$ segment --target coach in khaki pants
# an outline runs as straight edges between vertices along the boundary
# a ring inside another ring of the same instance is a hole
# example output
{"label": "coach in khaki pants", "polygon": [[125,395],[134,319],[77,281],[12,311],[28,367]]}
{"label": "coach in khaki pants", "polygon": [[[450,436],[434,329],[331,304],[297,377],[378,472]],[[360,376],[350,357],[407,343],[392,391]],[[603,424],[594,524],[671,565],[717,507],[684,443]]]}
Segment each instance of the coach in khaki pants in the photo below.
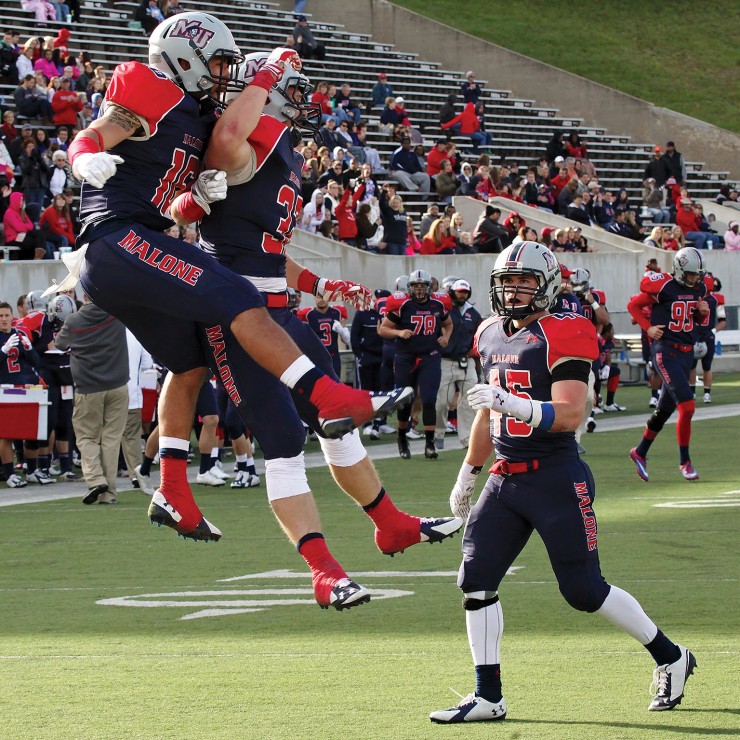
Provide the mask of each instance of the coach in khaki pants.
{"label": "coach in khaki pants", "polygon": [[71,353],[71,370],[75,388],[73,424],[81,457],[83,474],[89,489],[82,503],[116,503],[116,481],[119,451],[128,413],[128,388],[129,367],[125,327],[117,320],[93,304],[84,295],[84,304],[80,310],[67,318],[56,339],[56,347],[63,351],[69,349]]}

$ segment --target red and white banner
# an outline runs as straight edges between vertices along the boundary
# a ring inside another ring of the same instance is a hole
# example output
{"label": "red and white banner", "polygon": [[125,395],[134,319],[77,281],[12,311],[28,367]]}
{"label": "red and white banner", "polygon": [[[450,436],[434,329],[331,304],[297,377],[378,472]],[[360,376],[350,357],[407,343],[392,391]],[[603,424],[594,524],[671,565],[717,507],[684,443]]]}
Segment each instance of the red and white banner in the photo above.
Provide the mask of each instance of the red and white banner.
{"label": "red and white banner", "polygon": [[47,439],[47,429],[48,391],[40,386],[20,386],[0,385],[0,439],[43,440]]}

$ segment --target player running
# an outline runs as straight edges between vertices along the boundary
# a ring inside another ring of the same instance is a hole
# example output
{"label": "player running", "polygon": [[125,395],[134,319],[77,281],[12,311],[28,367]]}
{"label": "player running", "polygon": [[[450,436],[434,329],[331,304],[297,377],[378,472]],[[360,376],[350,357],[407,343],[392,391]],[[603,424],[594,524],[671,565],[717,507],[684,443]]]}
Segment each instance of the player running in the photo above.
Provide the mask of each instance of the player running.
{"label": "player running", "polygon": [[[701,251],[688,246],[677,252],[673,260],[673,274],[651,273],[643,278],[640,285],[641,293],[628,302],[628,309],[633,319],[647,334],[652,341],[651,354],[653,369],[663,381],[656,409],[648,420],[642,440],[629,454],[637,469],[638,476],[645,481],[649,480],[646,460],[651,444],[675,409],[678,409],[677,433],[680,472],[687,481],[699,480],[699,476],[692,464],[689,452],[691,432],[691,420],[695,411],[694,395],[688,381],[694,358],[694,345],[700,324],[709,317],[710,309],[706,299],[706,287],[703,281],[705,263]],[[649,320],[643,315],[642,308],[651,305],[651,316]]]}
{"label": "player running", "polygon": [[[226,174],[212,169],[201,172],[200,163],[214,124],[213,106],[226,92],[241,89],[231,79],[230,68],[243,59],[227,26],[210,14],[194,11],[171,17],[159,24],[149,39],[149,66],[132,61],[116,67],[99,117],[77,136],[69,150],[73,171],[83,182],[80,213],[85,223],[78,243],[85,245],[75,255],[83,289],[96,304],[125,323],[151,353],[171,370],[160,397],[160,450],[162,485],[154,495],[149,511],[151,521],[169,526],[185,537],[217,541],[222,533],[203,517],[193,498],[186,476],[188,444],[195,402],[206,371],[208,355],[197,327],[200,321],[234,337],[255,362],[300,394],[316,413],[326,434],[338,435],[374,417],[378,407],[395,405],[395,397],[378,397],[343,386],[320,372],[268,315],[263,296],[237,272],[225,268],[196,247],[161,233],[172,225],[169,208],[178,192],[187,191],[180,202],[181,212],[202,214],[227,195]],[[223,382],[231,385],[229,360],[224,354],[218,368]],[[284,59],[275,59],[271,67],[274,81],[282,75]]]}
{"label": "player running", "polygon": [[[477,335],[477,346],[487,384],[476,385],[468,394],[472,406],[478,410],[467,455],[449,499],[455,515],[469,516],[463,540],[463,561],[458,575],[476,676],[476,689],[456,706],[430,713],[432,722],[449,723],[502,720],[508,712],[501,685],[500,646],[503,630],[503,614],[497,590],[500,582],[535,530],[544,541],[562,595],[573,608],[602,616],[643,644],[656,661],[654,698],[648,708],[653,711],[673,709],[682,699],[686,680],[697,664],[689,650],[668,640],[629,593],[606,582],[600,572],[596,518],[592,507],[596,488],[590,469],[578,456],[574,435],[585,402],[590,367],[598,352],[595,328],[589,320],[573,314],[550,315],[547,311],[559,287],[560,273],[555,257],[544,245],[525,241],[505,249],[497,258],[491,276],[491,304],[495,315],[481,325]],[[496,458],[481,496],[470,510],[475,478],[494,451]]]}
{"label": "player running", "polygon": [[[284,328],[316,366],[335,379],[332,359],[313,330],[288,309],[288,286],[326,299],[339,299],[364,308],[372,296],[366,287],[345,281],[329,280],[314,275],[285,254],[300,202],[302,156],[294,149],[302,126],[312,130],[313,107],[303,103],[311,93],[308,79],[299,72],[301,63],[291,50],[277,49],[270,54],[250,54],[239,72],[246,89],[233,97],[217,124],[206,157],[206,165],[228,172],[229,196],[201,214],[202,247],[227,269],[244,276],[258,290],[273,320]],[[265,458],[267,496],[277,519],[312,571],[315,598],[320,606],[346,609],[369,601],[369,590],[351,580],[330,552],[322,534],[319,513],[307,480],[303,450],[305,435],[302,419],[319,435],[323,453],[338,485],[360,504],[376,526],[375,540],[379,550],[390,555],[423,541],[436,542],[450,536],[463,525],[459,518],[421,519],[398,510],[384,488],[356,430],[340,439],[328,439],[321,429],[314,409],[307,405],[299,388],[291,392],[258,366],[218,324],[205,324],[204,335],[211,352],[211,364],[217,372],[226,366],[233,381],[227,388],[231,399],[259,443]],[[181,208],[185,195],[173,203],[173,214],[181,221],[193,216],[190,210]],[[410,399],[411,388],[397,391],[398,402]]]}

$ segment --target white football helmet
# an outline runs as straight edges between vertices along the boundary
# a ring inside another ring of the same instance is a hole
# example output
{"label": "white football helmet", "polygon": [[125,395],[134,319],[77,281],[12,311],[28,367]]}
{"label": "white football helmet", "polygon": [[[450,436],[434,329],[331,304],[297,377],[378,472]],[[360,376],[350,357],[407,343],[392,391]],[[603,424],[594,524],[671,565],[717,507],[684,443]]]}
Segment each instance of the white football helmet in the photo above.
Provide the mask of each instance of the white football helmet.
{"label": "white football helmet", "polygon": [[[673,277],[679,283],[688,287],[692,287],[704,279],[705,267],[705,262],[701,252],[695,248],[691,247],[685,247],[676,252],[673,261]],[[687,282],[687,274],[694,274],[698,276],[692,284]]]}
{"label": "white football helmet", "polygon": [[49,301],[49,297],[43,295],[45,291],[39,290],[34,290],[29,292],[26,296],[24,304],[25,310],[28,312],[41,310],[46,311]]}
{"label": "white football helmet", "polygon": [[408,291],[413,298],[418,301],[423,303],[428,299],[431,294],[431,276],[427,271],[418,269],[411,272],[408,278]]}
{"label": "white football helmet", "polygon": [[197,11],[189,11],[174,15],[157,25],[149,39],[149,65],[174,80],[178,86],[199,98],[210,97],[218,101],[218,97],[211,94],[214,84],[228,91],[237,89],[232,72],[228,76],[216,75],[209,69],[209,62],[215,57],[225,57],[231,66],[240,63],[243,58],[229,30],[223,22],[209,14]]}
{"label": "white football helmet", "polygon": [[49,321],[56,326],[61,326],[69,315],[74,314],[77,310],[77,305],[73,298],[65,294],[59,294],[50,300],[46,310]]}
{"label": "white football helmet", "polygon": [[451,275],[446,275],[442,280],[440,284],[442,291],[449,291],[453,283],[458,280],[463,279],[459,276]]}
{"label": "white football helmet", "polygon": [[584,268],[576,268],[575,270],[571,271],[570,280],[572,287],[573,293],[579,296],[583,296],[590,288],[590,271]]}
{"label": "white football helmet", "polygon": [[[308,78],[300,71],[296,70],[288,64],[282,77],[271,89],[263,112],[278,120],[295,126],[302,132],[312,136],[317,135],[321,124],[321,110],[320,103],[311,103],[310,98],[313,88]],[[269,56],[269,52],[255,52],[245,56],[243,62],[237,66],[235,75],[242,89],[251,83],[257,73],[265,63]],[[227,104],[236,96],[233,92],[226,95]]]}
{"label": "white football helmet", "polygon": [[[496,259],[490,281],[490,300],[493,311],[499,315],[520,318],[548,309],[560,288],[560,269],[555,255],[545,246],[533,241],[524,241],[506,248]],[[514,295],[532,295],[531,299],[527,305],[511,304],[511,290],[505,294],[504,277],[512,275],[532,275],[537,281],[537,288],[533,289],[518,287]]]}
{"label": "white football helmet", "polygon": [[395,288],[396,292],[401,292],[408,293],[409,275],[401,275],[396,278],[395,283]]}

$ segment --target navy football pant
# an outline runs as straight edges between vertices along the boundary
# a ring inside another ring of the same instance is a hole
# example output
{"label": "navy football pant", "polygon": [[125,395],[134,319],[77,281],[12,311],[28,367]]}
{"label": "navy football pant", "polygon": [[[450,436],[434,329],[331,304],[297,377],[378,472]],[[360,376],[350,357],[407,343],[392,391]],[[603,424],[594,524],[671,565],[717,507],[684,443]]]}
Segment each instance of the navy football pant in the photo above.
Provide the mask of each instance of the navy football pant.
{"label": "navy football pant", "polygon": [[[301,418],[315,431],[320,432],[314,407],[297,393],[293,393],[281,382],[255,363],[223,326],[205,326],[203,337],[211,369],[219,377],[242,419],[258,441],[266,459],[295,457],[302,452],[305,441],[305,431]],[[323,372],[337,381],[331,357],[313,330],[286,309],[268,309],[272,318],[283,327],[300,349]]]}
{"label": "navy football pant", "polygon": [[382,365],[380,362],[370,363],[365,363],[358,365],[359,387],[364,390],[377,391],[381,391],[381,373]]}
{"label": "navy football pant", "polygon": [[593,612],[600,608],[609,592],[609,586],[601,574],[597,546],[597,526],[592,506],[596,486],[587,464],[577,458],[554,461],[539,461],[542,466],[538,471],[506,476],[491,475],[467,522],[462,543],[463,557],[457,583],[464,593],[480,591],[496,592],[504,576],[528,541],[533,531],[537,531],[544,543],[562,595],[571,606],[582,611]]}
{"label": "navy football pant", "polygon": [[[197,247],[136,224],[127,224],[91,241],[85,259],[80,278],[84,290],[95,304],[117,318],[129,328],[149,352],[174,373],[180,373],[209,364],[203,349],[199,322],[210,325],[219,324],[227,329],[235,317],[244,311],[265,305],[264,299],[249,281],[225,267]],[[106,227],[98,226],[98,234]]]}
{"label": "navy football pant", "polygon": [[218,411],[221,422],[232,441],[248,433],[248,429],[239,415],[236,408],[229,397],[223,385],[219,381],[216,388],[216,396],[218,407]]}
{"label": "navy football pant", "polygon": [[[441,380],[441,354],[437,351],[422,356],[401,352],[396,352],[394,366],[394,379],[396,387],[411,386],[421,397],[423,408],[423,426],[433,428],[436,424],[436,400]],[[397,419],[402,422],[407,422],[410,417],[412,403],[397,411]]]}
{"label": "navy football pant", "polygon": [[693,359],[692,368],[696,368],[700,361],[703,371],[707,372],[711,371],[714,355],[715,357],[716,343],[715,336],[711,333],[707,338],[699,340],[705,342],[707,345],[707,353],[700,359]]}
{"label": "navy football pant", "polygon": [[384,340],[383,344],[381,370],[380,371],[380,390],[387,391],[394,389],[394,370],[395,344],[395,340],[390,341]]}
{"label": "navy football pant", "polygon": [[218,416],[219,411],[216,399],[216,391],[211,382],[210,373],[206,378],[199,392],[196,403],[196,415],[202,418],[208,416]]}
{"label": "navy football pant", "polygon": [[658,409],[669,415],[672,414],[678,404],[687,401],[693,400],[694,394],[689,384],[689,377],[693,362],[693,350],[684,352],[676,349],[672,342],[665,342],[657,341],[652,344],[652,356],[653,368],[660,376],[663,381],[659,396]]}

